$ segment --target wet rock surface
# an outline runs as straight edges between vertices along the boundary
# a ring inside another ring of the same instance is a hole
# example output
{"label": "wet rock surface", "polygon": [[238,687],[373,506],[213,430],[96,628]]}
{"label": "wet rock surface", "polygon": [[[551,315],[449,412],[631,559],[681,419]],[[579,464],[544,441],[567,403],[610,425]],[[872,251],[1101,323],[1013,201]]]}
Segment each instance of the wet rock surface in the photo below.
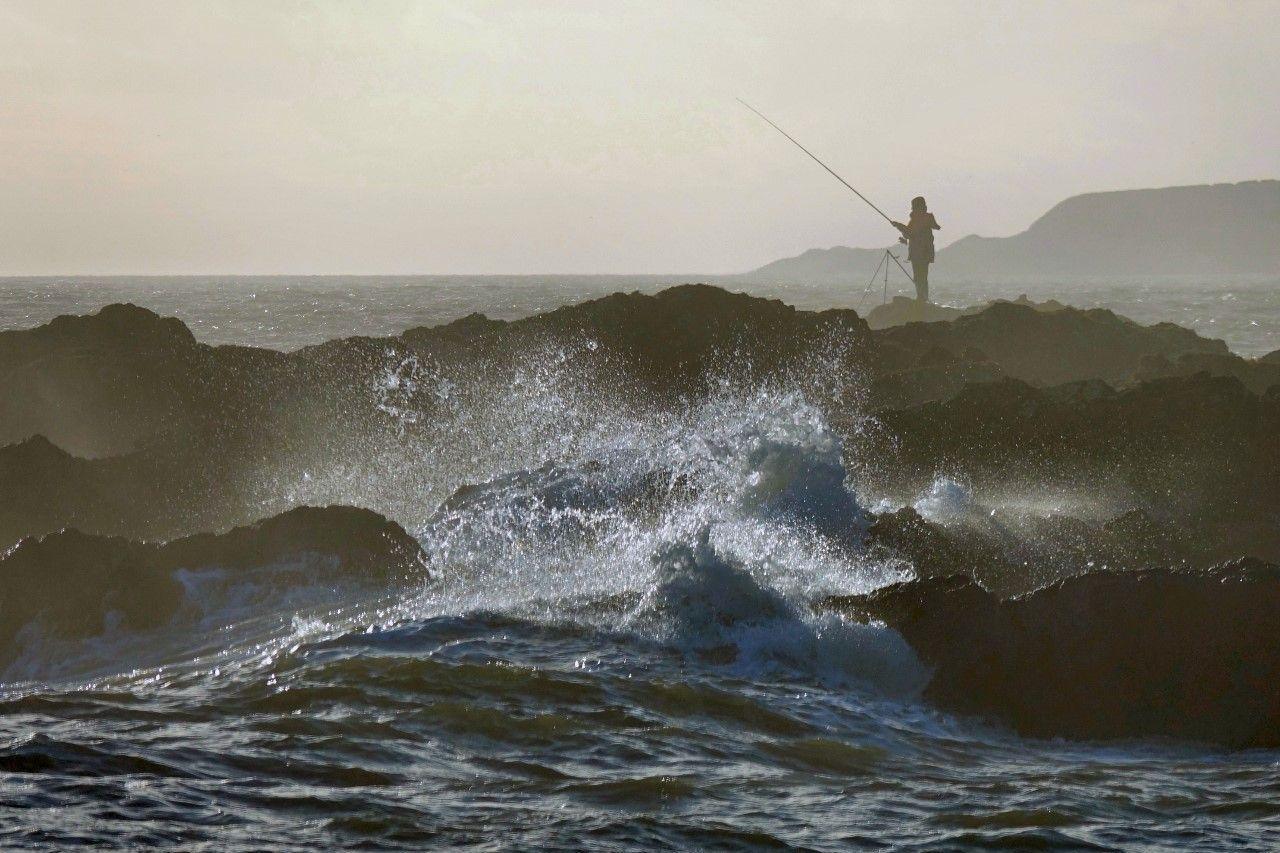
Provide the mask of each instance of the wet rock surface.
{"label": "wet rock surface", "polygon": [[1254,560],[1238,560],[1198,572],[1145,571],[1092,573],[1063,580],[1017,598],[1000,599],[964,575],[918,580],[883,588],[867,596],[831,597],[822,606],[858,618],[879,619],[899,631],[934,671],[924,696],[944,709],[1001,722],[1028,736],[1103,739],[1161,736],[1237,747],[1280,746],[1280,654],[1276,653],[1275,630],[1280,621],[1280,567]]}
{"label": "wet rock surface", "polygon": [[395,578],[426,579],[426,560],[419,544],[398,525],[371,511],[349,507],[301,508],[220,534],[200,534],[162,544],[87,534],[72,529],[22,540],[0,555],[0,666],[11,664],[26,640],[84,638],[124,631],[142,631],[162,627],[198,605],[181,573],[205,572],[231,579],[256,575],[254,583],[286,595],[290,587],[368,585],[379,588]]}

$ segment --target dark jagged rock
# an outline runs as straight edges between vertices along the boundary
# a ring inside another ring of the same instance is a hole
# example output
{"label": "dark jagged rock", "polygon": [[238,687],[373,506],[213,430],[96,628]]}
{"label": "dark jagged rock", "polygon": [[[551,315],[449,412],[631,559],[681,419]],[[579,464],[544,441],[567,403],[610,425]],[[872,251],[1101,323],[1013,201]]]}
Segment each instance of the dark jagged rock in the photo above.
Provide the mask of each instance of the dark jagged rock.
{"label": "dark jagged rock", "polygon": [[994,304],[1005,303],[1028,307],[1040,311],[1057,311],[1068,307],[1062,303],[1052,299],[1041,302],[1032,301],[1025,293],[1012,300],[994,300],[983,305],[961,308],[939,305],[902,296],[895,296],[890,302],[877,306],[869,311],[866,318],[869,326],[873,331],[914,322],[933,322],[952,321],[962,316],[977,314]]}
{"label": "dark jagged rock", "polygon": [[868,530],[864,543],[868,557],[884,561],[900,560],[910,565],[915,577],[923,579],[962,575],[969,577],[994,594],[1005,596],[1021,594],[1058,580],[1104,568],[1127,570],[1189,566],[1188,556],[1195,553],[1194,543],[1181,528],[1159,524],[1141,510],[1131,510],[1101,523],[1060,514],[1019,513],[976,507],[967,516],[942,524],[924,518],[911,506],[877,516]]}
{"label": "dark jagged rock", "polygon": [[712,374],[745,365],[764,376],[796,354],[837,335],[848,348],[858,351],[869,344],[869,331],[864,320],[850,310],[800,311],[779,301],[759,298],[704,284],[686,284],[651,294],[617,293],[512,322],[494,321],[477,314],[440,327],[411,329],[396,337],[381,339],[346,339],[306,348],[298,353],[314,364],[350,365],[353,352],[370,351],[380,353],[391,347],[449,362],[492,358],[536,351],[546,343],[592,343],[594,358],[645,383],[649,391],[660,394],[697,391]]}
{"label": "dark jagged rock", "polygon": [[889,494],[911,495],[926,489],[940,471],[959,477],[980,490],[1029,494],[1061,493],[1078,496],[1100,508],[1142,508],[1164,526],[1193,533],[1185,556],[1198,564],[1242,554],[1280,560],[1280,533],[1274,523],[1280,502],[1280,397],[1257,397],[1233,379],[1200,376],[1154,381],[1118,392],[1101,383],[1077,383],[1041,390],[1012,380],[969,387],[949,401],[879,414],[880,431],[866,431],[857,450],[863,482]]}
{"label": "dark jagged rock", "polygon": [[1004,561],[999,549],[990,543],[982,542],[975,537],[960,537],[937,524],[924,520],[914,508],[904,507],[894,512],[879,515],[868,530],[866,542],[871,557],[895,557],[909,562],[918,578],[941,577],[958,574],[989,581],[989,575],[998,572]]}
{"label": "dark jagged rock", "polygon": [[74,639],[97,635],[108,629],[144,630],[167,625],[187,607],[194,607],[177,571],[217,568],[235,574],[272,566],[284,567],[271,579],[285,595],[289,588],[315,584],[384,584],[396,578],[426,578],[426,561],[419,544],[398,525],[371,511],[347,507],[301,508],[222,534],[202,534],[158,545],[67,530],[20,542],[0,555],[0,666],[9,664],[19,649],[19,633],[37,628],[40,635]]}
{"label": "dark jagged rock", "polygon": [[164,561],[177,566],[214,564],[230,568],[259,565],[269,560],[282,560],[294,555],[314,553],[327,555],[338,559],[343,577],[363,576],[373,580],[385,580],[394,576],[426,573],[424,556],[418,542],[397,524],[370,510],[344,506],[316,507],[302,506],[264,520],[220,534],[197,534],[164,544],[157,549]]}
{"label": "dark jagged rock", "polygon": [[1230,354],[1224,342],[1202,338],[1191,331],[1167,322],[1145,327],[1103,309],[1039,311],[1032,307],[1000,301],[977,313],[945,323],[912,323],[875,332],[882,363],[892,367],[894,351],[902,367],[936,346],[958,354],[970,348],[980,350],[1000,366],[1006,375],[1035,384],[1049,385],[1094,378],[1117,384],[1130,379],[1145,357],[1153,355],[1175,358],[1187,353]]}
{"label": "dark jagged rock", "polygon": [[133,630],[152,628],[164,623],[176,612],[184,596],[181,584],[169,573],[155,569],[158,547],[120,538],[94,536],[70,530],[35,539],[23,539],[0,559],[0,583],[3,587],[3,607],[0,611],[0,645],[5,663],[14,653],[14,642],[19,632],[39,620],[41,631],[63,637],[86,637],[105,631],[107,614],[115,614],[116,625]]}
{"label": "dark jagged rock", "polygon": [[[879,409],[899,409],[962,395],[944,416],[929,409],[882,418],[881,439],[902,431],[905,454],[892,447],[885,458],[908,461],[906,482],[920,464],[941,470],[985,451],[972,425],[947,423],[971,395],[994,397],[988,402],[1003,420],[982,428],[1015,470],[1035,468],[1037,445],[1053,445],[1052,420],[1026,423],[1026,434],[1010,445],[1007,425],[1020,421],[1019,393],[1033,409],[1063,405],[1027,391],[1011,394],[1001,379],[1012,376],[1036,384],[1095,378],[1122,385],[1147,357],[1224,359],[1222,370],[1234,369],[1223,344],[1171,326],[1141,327],[1105,311],[1060,310],[1048,313],[1004,302],[950,323],[918,323],[874,333],[851,311],[810,312],[705,285],[686,285],[651,295],[617,294],[511,323],[476,316],[387,338],[351,338],[287,353],[241,347],[210,347],[196,342],[181,323],[132,306],[112,306],[90,317],[62,318],[35,330],[0,333],[0,373],[9,381],[0,400],[0,445],[0,472],[0,537],[5,541],[66,526],[139,538],[164,538],[244,524],[282,499],[261,493],[264,482],[294,482],[350,456],[398,445],[406,426],[379,409],[379,396],[396,365],[419,363],[452,380],[465,397],[469,386],[502,385],[534,362],[576,345],[574,371],[596,371],[601,397],[653,411],[707,391],[723,375],[749,381],[810,376],[820,388],[832,422],[843,426],[848,446],[865,445],[863,401]],[[1107,434],[1089,434],[1088,417],[1080,416],[1064,452],[1090,462]],[[418,424],[431,425],[440,401],[423,385],[408,402]],[[913,422],[920,417],[963,438],[949,448],[921,446],[926,436]],[[35,451],[20,442],[40,434],[72,456]],[[821,369],[788,370],[814,353],[822,357]],[[1140,491],[1166,488],[1147,481],[1133,486]],[[1221,416],[1208,412],[1205,435]],[[1076,467],[1076,476],[1092,476],[1089,466]]]}
{"label": "dark jagged rock", "polygon": [[[1147,355],[1175,358],[1187,353],[1228,355],[1224,345],[1170,325],[1142,327],[1103,311],[1064,310],[1047,313],[1005,302],[951,323],[913,324],[873,334],[853,311],[808,312],[706,285],[685,285],[651,295],[617,294],[511,323],[472,316],[441,327],[411,330],[392,338],[335,341],[288,354],[246,347],[210,347],[197,343],[183,324],[132,306],[111,306],[90,317],[62,317],[38,329],[0,333],[0,373],[8,382],[0,406],[0,443],[14,443],[39,433],[79,457],[125,454],[164,441],[180,442],[214,432],[234,438],[308,428],[332,430],[363,416],[352,410],[353,397],[365,396],[390,355],[427,357],[448,364],[511,358],[549,340],[589,339],[599,347],[592,358],[642,382],[653,394],[696,392],[713,373],[745,366],[762,376],[815,347],[830,349],[836,342],[851,355],[848,372],[865,372],[895,387],[884,398],[900,405],[954,392],[961,383],[1005,375],[1044,385],[1090,377],[1123,382]],[[923,354],[944,349],[969,364],[962,368],[919,363]],[[975,350],[987,356],[979,362],[967,355]]]}
{"label": "dark jagged rock", "polygon": [[0,543],[2,548],[24,536],[40,535],[65,526],[80,526],[85,519],[82,513],[85,504],[100,500],[92,483],[94,479],[92,463],[72,456],[43,437],[38,435],[25,441],[0,448]]}
{"label": "dark jagged rock", "polygon": [[[171,539],[202,530],[223,530],[250,522],[262,513],[262,501],[252,482],[238,474],[269,458],[258,445],[208,433],[181,441],[121,456],[93,459],[73,457],[41,436],[0,448],[0,548],[23,537],[36,536],[70,527],[87,533],[153,540]],[[273,449],[282,454],[288,446],[282,441]]]}
{"label": "dark jagged rock", "polygon": [[1141,381],[1180,376],[1191,376],[1201,373],[1217,376],[1229,376],[1237,379],[1255,393],[1264,394],[1272,387],[1280,385],[1280,359],[1268,361],[1269,355],[1259,359],[1248,359],[1232,354],[1184,353],[1174,360],[1162,355],[1151,355],[1144,357],[1134,378]]}
{"label": "dark jagged rock", "polygon": [[866,315],[867,323],[872,330],[878,330],[913,322],[942,322],[954,320],[966,313],[963,309],[923,302],[906,296],[895,296],[891,301],[874,307]]}
{"label": "dark jagged rock", "polygon": [[876,376],[870,383],[869,403],[875,408],[904,408],[921,404],[933,400],[943,400],[951,398],[969,384],[991,382],[1004,377],[1000,366],[976,348],[968,348],[958,354],[938,345],[922,352],[910,367]]}
{"label": "dark jagged rock", "polygon": [[827,599],[823,606],[855,617],[880,619],[901,633],[934,672],[924,696],[946,710],[998,720],[1029,736],[1103,739],[1161,736],[1241,747],[1280,747],[1280,649],[1274,636],[1280,621],[1280,567],[1254,560],[1240,560],[1200,572],[1098,572],[1067,579],[1018,598],[1000,600],[966,576],[935,578],[898,584],[867,595]]}
{"label": "dark jagged rock", "polygon": [[530,325],[542,325],[591,337],[643,364],[657,376],[705,376],[708,371],[724,367],[720,360],[742,347],[747,357],[767,369],[814,342],[821,335],[836,331],[864,342],[868,336],[867,324],[852,311],[800,312],[778,300],[764,300],[706,285],[688,285],[667,289],[655,295],[620,294],[554,311],[535,319]]}
{"label": "dark jagged rock", "polygon": [[179,349],[195,346],[195,338],[186,326],[177,318],[163,318],[149,310],[129,303],[107,305],[94,315],[60,315],[43,326],[32,329],[9,331],[0,336],[0,361],[10,362],[52,354],[66,348],[112,346],[128,349],[149,349],[156,347]]}
{"label": "dark jagged rock", "polygon": [[[476,315],[434,329],[415,329],[390,338],[351,338],[287,353],[240,347],[210,347],[196,342],[182,324],[131,306],[113,306],[91,317],[61,318],[35,330],[0,333],[0,373],[10,380],[0,400],[0,444],[18,444],[37,434],[78,458],[32,457],[28,450],[0,449],[0,469],[10,474],[0,488],[25,498],[0,508],[0,532],[5,540],[73,525],[97,532],[161,538],[240,524],[260,513],[265,497],[253,491],[265,471],[278,480],[296,480],[352,453],[395,442],[403,426],[378,408],[378,397],[393,366],[417,361],[438,368],[461,385],[498,385],[569,345],[583,350],[574,367],[599,370],[604,388],[655,406],[705,390],[716,373],[764,378],[815,347],[825,353],[831,340],[851,356],[841,374],[857,384],[868,331],[852,311],[813,313],[703,285],[689,285],[655,295],[619,294],[513,323],[491,321]],[[429,424],[439,400],[425,389],[410,401],[420,422]]]}
{"label": "dark jagged rock", "polygon": [[132,452],[168,433],[183,433],[214,417],[227,422],[248,401],[277,386],[288,357],[274,351],[243,347],[212,347],[197,343],[183,323],[131,305],[112,305],[89,317],[58,317],[47,325],[31,330],[0,332],[0,376],[5,377],[5,394],[0,406],[0,442],[11,443],[39,433],[77,456],[94,457]]}

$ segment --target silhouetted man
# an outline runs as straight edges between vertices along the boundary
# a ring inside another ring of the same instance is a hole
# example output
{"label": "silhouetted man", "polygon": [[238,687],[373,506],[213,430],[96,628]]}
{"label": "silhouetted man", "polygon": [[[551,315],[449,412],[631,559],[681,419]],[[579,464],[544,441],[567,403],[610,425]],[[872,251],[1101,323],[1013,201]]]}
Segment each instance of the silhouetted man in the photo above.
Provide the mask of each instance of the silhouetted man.
{"label": "silhouetted man", "polygon": [[941,227],[927,207],[924,197],[919,196],[912,199],[912,209],[909,221],[905,224],[895,221],[891,223],[902,233],[901,241],[909,245],[908,256],[912,266],[918,301],[928,302],[928,270],[935,257],[934,237],[933,232]]}

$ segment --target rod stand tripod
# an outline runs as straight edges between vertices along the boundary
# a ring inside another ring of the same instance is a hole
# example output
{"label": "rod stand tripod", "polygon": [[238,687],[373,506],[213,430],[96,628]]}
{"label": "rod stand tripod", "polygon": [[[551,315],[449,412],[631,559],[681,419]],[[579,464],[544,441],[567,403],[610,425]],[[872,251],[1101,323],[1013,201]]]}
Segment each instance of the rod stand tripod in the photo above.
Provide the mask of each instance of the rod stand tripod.
{"label": "rod stand tripod", "polygon": [[854,311],[860,310],[862,304],[870,290],[883,270],[883,282],[884,292],[882,304],[887,303],[887,295],[889,275],[891,269],[890,262],[898,267],[908,279],[914,284],[914,278],[902,265],[898,256],[893,253],[892,249],[885,249]]}

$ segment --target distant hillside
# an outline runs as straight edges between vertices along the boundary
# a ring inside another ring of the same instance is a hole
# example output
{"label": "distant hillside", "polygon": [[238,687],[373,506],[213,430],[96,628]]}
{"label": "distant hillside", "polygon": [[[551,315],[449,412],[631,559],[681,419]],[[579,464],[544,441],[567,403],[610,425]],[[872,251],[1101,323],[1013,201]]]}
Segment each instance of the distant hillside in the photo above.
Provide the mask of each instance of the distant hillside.
{"label": "distant hillside", "polygon": [[[811,249],[798,256],[777,260],[744,275],[752,281],[775,282],[809,281],[814,282],[842,282],[853,279],[865,280],[877,266],[882,256],[883,249],[872,249],[838,246],[828,249]],[[896,252],[906,266],[905,252]]]}
{"label": "distant hillside", "polygon": [[[1083,194],[1060,202],[1023,232],[1003,239],[970,235],[939,251],[935,275],[940,279],[968,276],[1222,274],[1280,273],[1280,180]],[[867,279],[884,250],[837,247],[826,250],[813,249],[797,257],[777,260],[743,276],[753,281],[853,282]]]}

